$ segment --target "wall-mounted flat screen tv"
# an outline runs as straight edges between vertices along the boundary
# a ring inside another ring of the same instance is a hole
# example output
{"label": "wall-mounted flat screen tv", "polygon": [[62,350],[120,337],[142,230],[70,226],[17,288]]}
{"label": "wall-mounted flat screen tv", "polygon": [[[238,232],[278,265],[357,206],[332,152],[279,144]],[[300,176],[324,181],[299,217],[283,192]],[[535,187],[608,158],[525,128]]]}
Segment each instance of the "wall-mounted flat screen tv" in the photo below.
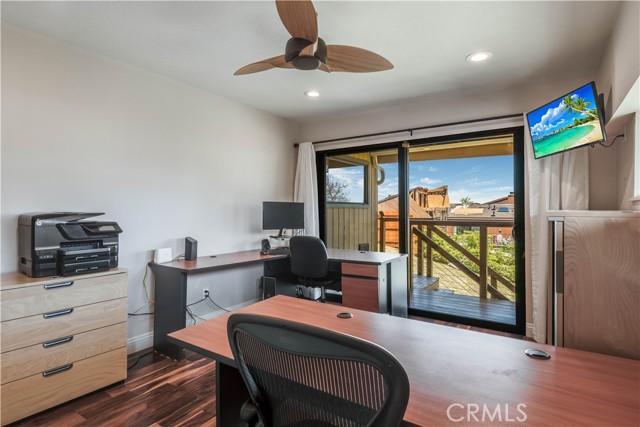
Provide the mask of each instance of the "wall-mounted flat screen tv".
{"label": "wall-mounted flat screen tv", "polygon": [[534,156],[537,159],[580,147],[592,145],[606,140],[604,121],[603,106],[599,103],[594,81],[587,84],[564,95],[527,114],[528,126],[533,146]]}

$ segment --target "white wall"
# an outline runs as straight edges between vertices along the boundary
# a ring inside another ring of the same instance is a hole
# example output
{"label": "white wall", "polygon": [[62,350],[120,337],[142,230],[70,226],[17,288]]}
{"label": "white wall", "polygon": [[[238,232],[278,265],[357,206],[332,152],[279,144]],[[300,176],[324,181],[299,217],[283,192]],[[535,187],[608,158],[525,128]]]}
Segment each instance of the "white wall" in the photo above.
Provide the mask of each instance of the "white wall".
{"label": "white wall", "polygon": [[366,111],[356,114],[342,115],[338,117],[316,120],[301,124],[301,141],[313,141],[352,136],[356,135],[411,128],[498,116],[522,113],[529,111],[576,87],[594,79],[591,75],[585,74],[568,79],[559,79],[536,85],[524,85],[508,90],[495,91],[488,88],[479,88],[473,93],[440,95],[429,99],[382,109]]}
{"label": "white wall", "polygon": [[[625,124],[627,129],[625,140],[619,139],[609,148],[599,146],[590,153],[590,208],[598,210],[615,210],[631,208],[631,199],[634,194],[634,174],[637,167],[635,163],[635,151],[639,149],[640,145],[636,138],[635,125],[635,117],[630,114],[623,125],[616,125],[614,129],[607,125],[608,140],[612,141],[621,131]],[[611,118],[619,109],[640,75],[640,2],[627,1],[622,4],[601,64],[596,82],[597,88],[605,97],[607,120]],[[634,109],[640,112],[640,104]]]}
{"label": "white wall", "polygon": [[[39,211],[94,211],[107,213],[101,219],[117,221],[124,231],[120,239],[120,266],[129,269],[129,309],[133,310],[144,305],[141,283],[145,266],[155,248],[172,247],[175,254],[182,253],[184,236],[191,236],[198,240],[199,255],[206,255],[256,248],[264,234],[261,229],[261,201],[266,200],[292,200],[296,151],[292,145],[299,135],[297,124],[125,64],[76,49],[64,44],[2,23],[2,191],[1,222],[2,240],[1,268],[4,273],[17,270],[17,217],[20,213]],[[201,287],[208,286],[221,306],[234,306],[258,298],[257,280],[260,275],[260,267],[232,270],[201,279],[189,290],[188,301],[200,299]],[[138,317],[129,321],[129,337],[151,332],[151,318]],[[198,307],[196,311],[204,315],[214,308]]]}
{"label": "white wall", "polygon": [[604,93],[606,100],[611,99],[611,108],[607,113],[610,117],[618,108],[637,79],[640,73],[640,1],[625,1],[620,8],[619,14],[612,28],[612,33],[605,52],[598,74],[596,82],[599,92]]}

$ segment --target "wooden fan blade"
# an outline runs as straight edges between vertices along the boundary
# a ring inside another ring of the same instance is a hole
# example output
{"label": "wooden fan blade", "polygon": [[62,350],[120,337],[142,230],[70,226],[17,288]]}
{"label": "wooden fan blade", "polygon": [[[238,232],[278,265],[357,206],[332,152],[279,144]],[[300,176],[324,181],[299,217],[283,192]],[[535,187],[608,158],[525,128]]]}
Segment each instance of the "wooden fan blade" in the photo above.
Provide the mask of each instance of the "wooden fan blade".
{"label": "wooden fan blade", "polygon": [[329,66],[321,62],[318,68],[320,70],[325,72],[330,73],[333,71]]}
{"label": "wooden fan blade", "polygon": [[281,20],[287,30],[292,37],[305,39],[314,43],[318,38],[317,14],[311,0],[276,0],[276,7]]}
{"label": "wooden fan blade", "polygon": [[317,40],[313,43],[306,47],[302,49],[298,55],[299,56],[314,56],[315,53],[317,48]]}
{"label": "wooden fan blade", "polygon": [[284,55],[280,55],[275,57],[256,62],[245,66],[241,68],[234,73],[235,76],[255,73],[265,71],[274,68],[293,68],[293,65],[290,63],[285,61]]}
{"label": "wooden fan blade", "polygon": [[333,72],[356,72],[361,73],[383,71],[388,70],[393,68],[393,64],[383,57],[373,52],[364,49],[351,46],[341,45],[327,45],[327,64]]}

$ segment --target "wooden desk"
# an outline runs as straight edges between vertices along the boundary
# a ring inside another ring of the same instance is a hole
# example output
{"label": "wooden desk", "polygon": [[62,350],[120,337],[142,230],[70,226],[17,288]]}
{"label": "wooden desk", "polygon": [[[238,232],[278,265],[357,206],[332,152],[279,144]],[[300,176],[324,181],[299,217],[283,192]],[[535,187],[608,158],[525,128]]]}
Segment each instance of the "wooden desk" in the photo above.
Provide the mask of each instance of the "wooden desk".
{"label": "wooden desk", "polygon": [[[340,319],[335,316],[345,308],[281,296],[277,296],[235,311],[266,315],[322,327],[363,338],[383,346],[396,356],[406,369],[411,384],[411,394],[404,418],[406,422],[421,426],[464,425],[581,426],[636,426],[640,424],[640,362],[565,348],[560,348],[455,328],[351,309],[353,319]],[[171,333],[168,340],[219,361],[217,365],[217,427],[240,426],[237,420],[238,411],[247,394],[233,360],[227,337],[227,321],[229,313],[192,327]],[[492,414],[499,406],[502,418],[490,420],[486,414],[484,422],[466,418],[468,405],[479,405],[480,411],[476,416],[481,419],[484,404]],[[535,360],[524,355],[526,348],[539,348],[551,354],[550,360]],[[525,404],[526,422],[513,421],[519,414],[517,404]],[[504,422],[507,404],[510,421]]]}
{"label": "wooden desk", "polygon": [[[261,263],[265,264],[280,260],[286,260],[289,255],[261,255],[259,249],[213,256],[200,257],[193,261],[180,260],[161,264],[153,264],[151,268],[155,276],[154,350],[179,360],[183,357],[183,350],[165,340],[168,333],[184,328],[186,324],[186,312],[188,279],[191,275]],[[372,311],[388,312],[397,316],[407,317],[408,305],[408,290],[407,255],[394,253],[363,252],[354,250],[328,249],[329,261],[341,263],[343,280],[347,287],[347,306],[368,309]]]}
{"label": "wooden desk", "polygon": [[165,339],[168,333],[184,328],[186,324],[186,312],[188,277],[194,274],[199,274],[218,270],[232,268],[285,258],[289,255],[261,255],[259,250],[248,251],[210,256],[200,257],[193,261],[180,260],[161,264],[153,264],[151,268],[155,276],[154,331],[154,350],[178,360],[183,359],[183,352],[181,348],[170,343]]}

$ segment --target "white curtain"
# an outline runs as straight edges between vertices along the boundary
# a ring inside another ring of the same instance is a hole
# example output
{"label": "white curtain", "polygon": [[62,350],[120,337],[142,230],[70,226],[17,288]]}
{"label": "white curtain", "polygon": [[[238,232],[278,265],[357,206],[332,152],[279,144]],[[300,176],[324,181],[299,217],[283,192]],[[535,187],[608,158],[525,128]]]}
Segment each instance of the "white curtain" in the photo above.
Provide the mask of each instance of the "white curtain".
{"label": "white curtain", "polygon": [[316,168],[315,153],[314,148],[311,142],[307,142],[299,144],[298,157],[294,187],[294,201],[304,203],[305,219],[305,235],[319,237],[318,190]]}
{"label": "white curtain", "polygon": [[539,159],[534,158],[532,145],[529,134],[525,130],[525,140],[527,171],[525,192],[528,196],[526,203],[528,237],[526,250],[527,268],[527,283],[531,285],[533,317],[533,338],[540,343],[546,342],[547,320],[547,297],[549,289],[550,252],[549,225],[546,214],[550,210],[588,210],[588,196],[589,190],[588,175],[588,149],[583,148]]}

